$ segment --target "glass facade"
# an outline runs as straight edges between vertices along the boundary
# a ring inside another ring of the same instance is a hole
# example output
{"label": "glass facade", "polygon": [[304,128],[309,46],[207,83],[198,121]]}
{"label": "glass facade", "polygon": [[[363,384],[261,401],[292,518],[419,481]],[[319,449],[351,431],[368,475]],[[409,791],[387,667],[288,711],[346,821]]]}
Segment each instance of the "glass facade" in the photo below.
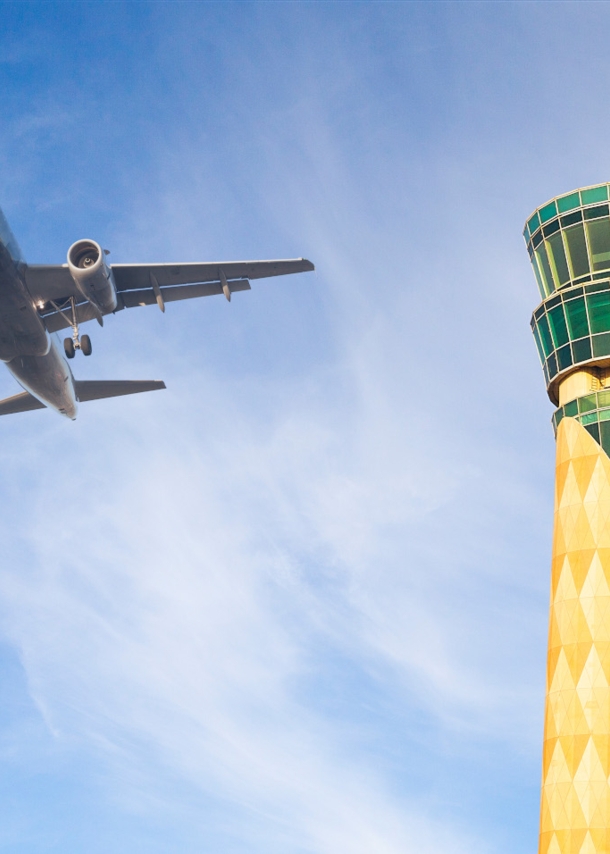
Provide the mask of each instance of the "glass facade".
{"label": "glass facade", "polygon": [[547,385],[559,374],[571,367],[595,358],[610,358],[610,278],[583,286],[566,288],[548,298],[537,308],[532,317],[531,325],[542,364]]}
{"label": "glass facade", "polygon": [[568,403],[556,410],[552,419],[555,435],[559,424],[564,417],[574,417],[602,447],[610,457],[610,389],[605,389],[579,398]]}
{"label": "glass facade", "polygon": [[546,298],[560,289],[593,281],[602,274],[610,278],[610,227],[609,184],[604,184],[579,190],[553,200],[535,211],[526,224],[524,235],[542,298]]}

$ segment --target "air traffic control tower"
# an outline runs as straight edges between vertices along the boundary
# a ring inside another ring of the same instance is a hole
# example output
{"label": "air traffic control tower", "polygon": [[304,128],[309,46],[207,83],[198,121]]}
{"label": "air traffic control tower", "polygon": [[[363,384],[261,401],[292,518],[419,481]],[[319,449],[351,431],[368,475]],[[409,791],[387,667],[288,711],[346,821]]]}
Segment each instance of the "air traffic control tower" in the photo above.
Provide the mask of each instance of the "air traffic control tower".
{"label": "air traffic control tower", "polygon": [[552,418],[557,440],[555,503],[543,764],[539,854],[610,854],[610,227],[609,184],[602,184],[557,197],[536,210],[526,224],[524,235],[543,301],[534,312],[531,323],[542,364],[549,397],[557,408]]}

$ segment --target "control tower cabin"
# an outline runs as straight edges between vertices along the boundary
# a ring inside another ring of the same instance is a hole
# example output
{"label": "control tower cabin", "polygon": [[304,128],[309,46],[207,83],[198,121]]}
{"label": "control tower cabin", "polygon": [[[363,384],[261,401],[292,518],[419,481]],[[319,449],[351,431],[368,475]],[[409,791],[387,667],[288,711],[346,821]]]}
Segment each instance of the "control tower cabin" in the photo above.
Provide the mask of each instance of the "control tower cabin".
{"label": "control tower cabin", "polygon": [[557,441],[554,532],[553,538],[539,854],[610,854],[610,212],[608,183],[561,195],[537,209],[527,222],[524,235],[542,299],[531,320],[550,399],[557,408],[552,419]]}

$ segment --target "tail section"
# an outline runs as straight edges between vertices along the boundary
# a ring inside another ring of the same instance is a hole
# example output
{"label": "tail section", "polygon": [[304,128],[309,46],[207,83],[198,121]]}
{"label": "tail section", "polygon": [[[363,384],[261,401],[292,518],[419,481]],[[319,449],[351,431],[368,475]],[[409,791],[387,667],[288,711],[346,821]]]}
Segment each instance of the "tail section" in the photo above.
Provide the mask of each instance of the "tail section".
{"label": "tail section", "polygon": [[[164,381],[75,381],[75,388],[77,399],[81,402],[121,396],[156,390],[166,389]],[[21,393],[0,401],[0,416],[45,408],[44,404],[28,392]]]}

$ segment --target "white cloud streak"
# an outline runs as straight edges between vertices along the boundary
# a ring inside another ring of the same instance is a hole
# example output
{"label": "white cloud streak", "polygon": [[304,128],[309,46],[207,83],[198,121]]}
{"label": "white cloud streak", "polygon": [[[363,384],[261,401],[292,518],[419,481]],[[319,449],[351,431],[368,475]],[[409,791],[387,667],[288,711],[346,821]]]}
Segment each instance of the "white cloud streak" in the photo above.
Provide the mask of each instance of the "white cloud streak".
{"label": "white cloud streak", "polygon": [[[243,60],[228,122],[249,130],[211,146],[204,98],[189,123],[149,145],[146,181],[128,168],[119,177],[129,202],[114,229],[117,260],[231,255],[274,244],[311,255],[319,270],[311,282],[261,285],[221,315],[221,304],[119,315],[104,330],[103,361],[77,367],[107,375],[173,376],[165,395],[90,405],[73,426],[36,412],[10,423],[0,457],[5,475],[4,562],[0,577],[6,635],[19,651],[32,695],[57,746],[92,758],[107,800],[120,810],[187,830],[181,850],[370,854],[499,851],[501,843],[460,818],[459,793],[448,792],[445,774],[456,790],[466,779],[459,766],[467,754],[486,752],[476,772],[483,779],[497,756],[537,752],[541,669],[529,652],[543,647],[546,575],[543,535],[550,527],[552,444],[516,449],[513,444],[529,414],[529,373],[537,370],[532,353],[520,355],[534,290],[511,284],[523,272],[491,225],[483,249],[465,224],[480,218],[492,164],[464,158],[458,140],[428,157],[424,130],[375,126],[375,98],[399,99],[403,93],[362,51],[356,68],[348,49],[336,49],[336,64],[321,75],[301,58],[298,95],[252,119],[261,103],[248,95],[263,89],[275,67],[264,31],[254,61]],[[495,293],[488,272],[492,257],[509,257]],[[202,74],[187,37],[182,73]],[[441,230],[436,217],[441,197],[453,215]],[[233,48],[221,56],[223,74],[235,74]],[[548,464],[547,482],[541,485],[528,468]]]}

